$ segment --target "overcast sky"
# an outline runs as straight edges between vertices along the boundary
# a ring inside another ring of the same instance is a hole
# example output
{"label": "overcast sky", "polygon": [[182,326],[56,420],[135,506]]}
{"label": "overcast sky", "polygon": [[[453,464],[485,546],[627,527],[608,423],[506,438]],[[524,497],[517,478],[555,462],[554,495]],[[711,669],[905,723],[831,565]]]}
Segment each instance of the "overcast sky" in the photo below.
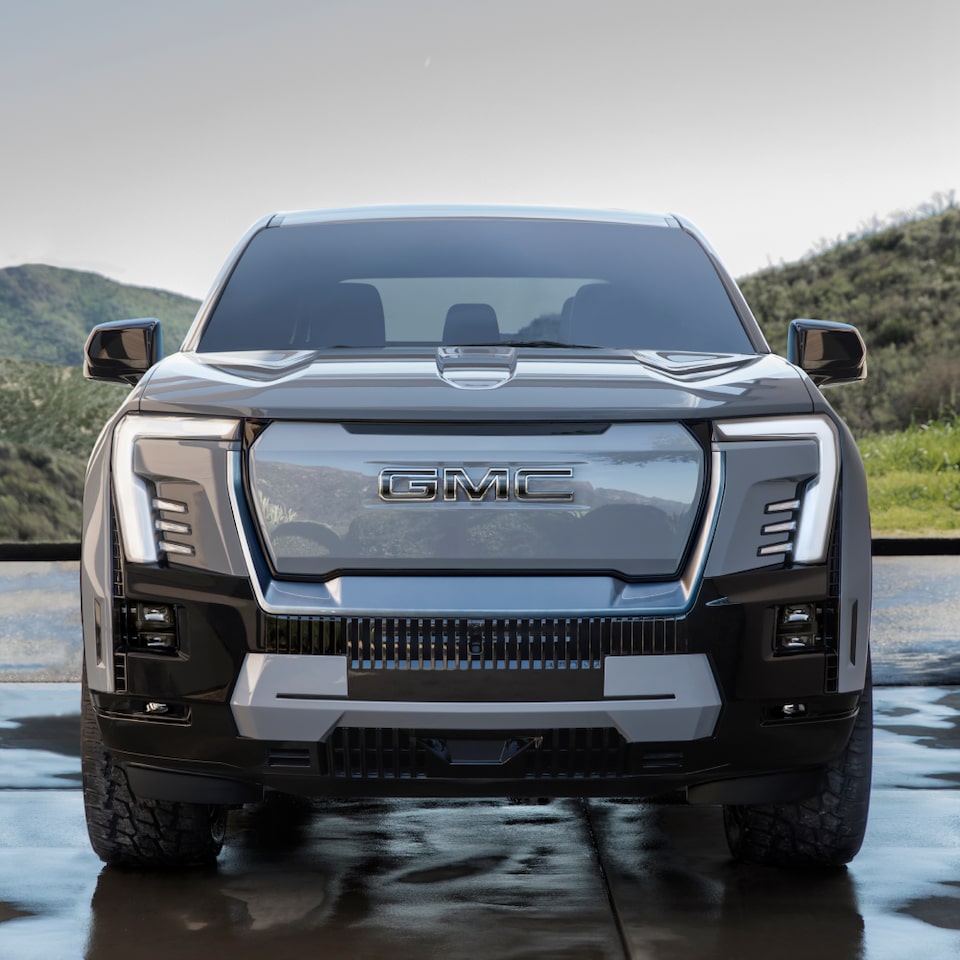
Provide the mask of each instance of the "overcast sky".
{"label": "overcast sky", "polygon": [[737,276],[801,256],[820,239],[847,233],[869,218],[923,203],[936,191],[960,190],[960,7],[956,0],[839,0],[780,3],[775,0],[283,0],[165,0],[0,0],[0,266],[36,261],[90,270],[127,282],[202,296],[240,234],[261,215],[277,210],[392,202],[457,201],[599,206],[684,214],[699,225]]}

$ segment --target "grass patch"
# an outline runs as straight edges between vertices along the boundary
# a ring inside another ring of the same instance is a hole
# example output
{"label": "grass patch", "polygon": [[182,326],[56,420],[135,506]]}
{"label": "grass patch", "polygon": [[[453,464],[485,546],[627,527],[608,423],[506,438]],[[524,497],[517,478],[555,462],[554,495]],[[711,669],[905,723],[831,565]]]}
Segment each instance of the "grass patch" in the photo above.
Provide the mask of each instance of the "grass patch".
{"label": "grass patch", "polygon": [[864,436],[858,443],[867,472],[873,536],[960,536],[960,419],[950,418],[912,426],[902,431]]}

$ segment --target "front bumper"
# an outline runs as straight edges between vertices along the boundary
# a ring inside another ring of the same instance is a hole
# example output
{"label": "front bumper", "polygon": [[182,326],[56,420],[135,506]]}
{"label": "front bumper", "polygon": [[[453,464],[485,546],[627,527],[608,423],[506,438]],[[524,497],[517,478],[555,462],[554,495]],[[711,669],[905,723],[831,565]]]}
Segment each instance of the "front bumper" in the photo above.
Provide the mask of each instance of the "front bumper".
{"label": "front bumper", "polygon": [[[237,804],[258,798],[265,789],[315,796],[646,796],[679,789],[708,802],[758,802],[804,795],[820,768],[844,748],[856,713],[857,693],[836,693],[834,638],[818,652],[779,658],[770,650],[775,604],[804,599],[830,604],[826,570],[782,570],[704,581],[689,613],[670,621],[652,617],[626,628],[598,630],[593,621],[526,620],[523,643],[507,635],[517,620],[487,620],[479,659],[441,665],[453,647],[423,642],[428,621],[406,619],[402,645],[380,634],[361,649],[353,645],[357,635],[371,636],[370,621],[321,618],[284,620],[264,613],[245,580],[127,566],[127,598],[162,598],[178,607],[182,647],[176,657],[134,650],[116,653],[125,689],[93,693],[106,746],[125,767],[135,793],[148,798]],[[581,643],[575,655],[550,660],[550,634]],[[469,651],[473,621],[463,619],[455,635],[459,651]],[[803,715],[786,715],[783,706],[804,703]]]}

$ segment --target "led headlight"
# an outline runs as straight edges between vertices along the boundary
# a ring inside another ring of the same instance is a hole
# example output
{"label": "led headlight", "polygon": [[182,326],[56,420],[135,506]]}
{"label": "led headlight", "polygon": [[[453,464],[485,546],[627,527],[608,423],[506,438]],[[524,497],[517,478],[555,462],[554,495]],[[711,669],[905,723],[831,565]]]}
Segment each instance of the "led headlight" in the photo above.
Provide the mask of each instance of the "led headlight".
{"label": "led headlight", "polygon": [[762,534],[782,534],[787,538],[781,542],[763,547],[763,556],[776,553],[789,554],[795,563],[812,564],[824,562],[827,554],[832,516],[838,486],[840,458],[839,438],[833,422],[825,416],[808,416],[722,421],[715,424],[716,437],[722,441],[795,440],[816,441],[819,460],[819,473],[805,483],[797,500],[767,505],[766,513],[788,514],[788,518],[782,522],[765,525]]}
{"label": "led headlight", "polygon": [[[128,415],[115,428],[112,456],[113,490],[125,557],[129,562],[152,563],[157,562],[161,548],[168,553],[165,540],[158,542],[157,510],[166,508],[155,502],[151,482],[136,473],[135,458],[137,443],[145,439],[169,439],[174,443],[185,440],[233,440],[237,435],[239,420]],[[163,535],[169,532],[170,522],[162,520],[158,528]]]}

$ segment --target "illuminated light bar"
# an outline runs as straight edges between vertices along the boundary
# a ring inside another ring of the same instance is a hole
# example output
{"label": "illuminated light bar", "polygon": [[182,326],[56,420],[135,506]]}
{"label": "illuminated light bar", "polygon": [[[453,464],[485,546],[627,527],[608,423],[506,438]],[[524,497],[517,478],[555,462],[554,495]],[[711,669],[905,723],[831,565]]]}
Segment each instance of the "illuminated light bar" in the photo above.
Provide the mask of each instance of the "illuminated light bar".
{"label": "illuminated light bar", "polygon": [[173,501],[165,499],[154,498],[152,501],[153,508],[158,511],[182,514],[187,513],[187,508],[186,504],[178,501]]}
{"label": "illuminated light bar", "polygon": [[165,553],[186,556],[194,556],[195,552],[194,547],[187,545],[169,541],[161,540],[157,542],[157,547]]}
{"label": "illuminated light bar", "polygon": [[787,501],[783,501],[767,504],[765,507],[765,513],[769,514],[799,510],[800,504],[799,498]]}
{"label": "illuminated light bar", "polygon": [[155,521],[155,529],[162,532],[190,535],[192,530],[189,524],[170,521],[160,519]]}
{"label": "illuminated light bar", "polygon": [[758,556],[764,556],[785,555],[791,553],[795,546],[789,542],[780,543],[763,546],[758,549]]}
{"label": "illuminated light bar", "polygon": [[770,535],[780,533],[792,532],[796,530],[798,523],[794,520],[764,525],[761,529],[761,534],[766,535]]}

